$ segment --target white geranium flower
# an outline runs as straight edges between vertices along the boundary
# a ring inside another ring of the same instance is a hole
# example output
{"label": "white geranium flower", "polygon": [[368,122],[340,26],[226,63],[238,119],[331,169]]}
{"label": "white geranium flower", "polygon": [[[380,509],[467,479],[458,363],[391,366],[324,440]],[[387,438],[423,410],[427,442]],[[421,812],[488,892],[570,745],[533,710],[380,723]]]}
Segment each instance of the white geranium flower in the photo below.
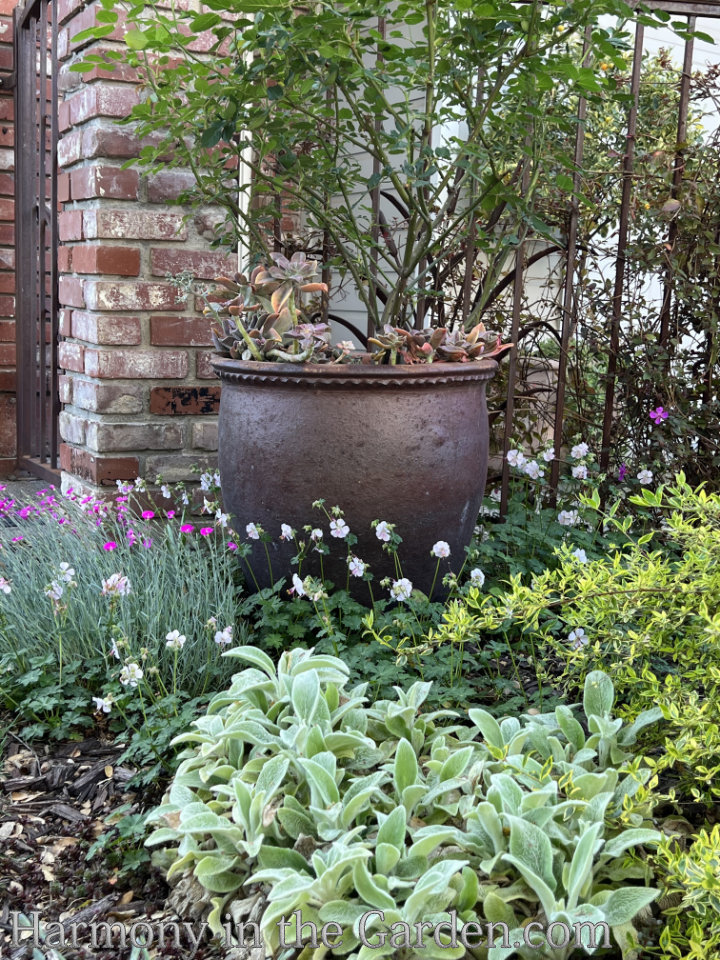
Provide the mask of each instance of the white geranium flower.
{"label": "white geranium flower", "polygon": [[102,594],[111,596],[116,595],[123,596],[128,595],[131,591],[130,584],[128,578],[119,573],[115,573],[105,580],[102,581]]}
{"label": "white geranium flower", "polygon": [[323,533],[322,529],[318,528],[311,529],[310,538],[314,543],[320,541],[323,537]]}
{"label": "white geranium flower", "polygon": [[577,524],[579,519],[579,514],[578,510],[574,509],[572,510],[561,510],[558,514],[557,522],[561,525],[568,526],[573,526]]}
{"label": "white geranium flower", "polygon": [[6,579],[0,576],[0,592],[4,593],[4,594],[8,595],[12,592],[12,588],[10,582]]}
{"label": "white geranium flower", "polygon": [[211,513],[215,508],[215,501],[210,501],[206,498],[203,499],[203,504],[201,512],[204,513]]}
{"label": "white geranium flower", "polygon": [[120,676],[120,682],[126,686],[137,687],[139,681],[144,675],[142,668],[136,663],[130,663],[122,668]]}
{"label": "white geranium flower", "polygon": [[526,475],[535,480],[542,478],[546,471],[535,461],[529,461],[524,467],[524,471]]}
{"label": "white geranium flower", "polygon": [[491,491],[489,496],[492,501],[497,502],[501,502],[502,496],[502,492],[500,488],[496,488]]}
{"label": "white geranium flower", "polygon": [[228,526],[229,520],[229,516],[227,513],[223,513],[222,510],[218,509],[215,515],[215,520],[217,525],[224,529]]}
{"label": "white geranium flower", "polygon": [[587,443],[581,441],[581,443],[574,445],[571,450],[571,457],[574,459],[581,459],[587,456],[589,452],[589,447]]}
{"label": "white geranium flower", "polygon": [[166,484],[162,484],[160,489],[163,497],[167,499],[171,499],[171,492],[170,487]]}
{"label": "white geranium flower", "polygon": [[299,596],[305,596],[305,591],[303,582],[300,578],[297,573],[294,573],[292,579],[293,587],[298,597]]}
{"label": "white geranium flower", "polygon": [[58,601],[62,598],[64,592],[64,588],[62,584],[55,580],[53,580],[48,587],[45,588],[45,593],[54,603]]}
{"label": "white geranium flower", "polygon": [[212,481],[212,476],[208,471],[201,473],[200,482],[200,489],[203,491],[209,491],[211,487]]}
{"label": "white geranium flower", "polygon": [[379,540],[386,542],[390,541],[391,537],[391,525],[384,521],[380,521],[377,525],[375,530],[376,536]]}
{"label": "white geranium flower", "polygon": [[348,564],[351,575],[357,577],[361,577],[364,575],[367,565],[356,556],[353,555],[348,558]]}
{"label": "white geranium flower", "polygon": [[450,545],[445,541],[436,541],[431,552],[437,558],[445,558],[450,556]]}
{"label": "white geranium flower", "polygon": [[144,479],[139,477],[134,480],[134,487],[135,491],[140,492],[146,492],[146,485]]}
{"label": "white geranium flower", "polygon": [[93,696],[92,699],[95,705],[96,712],[102,712],[107,714],[111,711],[112,703],[112,699],[111,695],[106,698]]}
{"label": "white geranium flower", "polygon": [[255,540],[260,540],[260,531],[255,523],[248,523],[246,526],[246,531],[248,538]]}
{"label": "white geranium flower", "polygon": [[555,451],[553,447],[550,447],[543,452],[542,455],[543,460],[547,463],[549,463],[553,461],[555,457]]}
{"label": "white geranium flower", "polygon": [[506,456],[507,461],[510,466],[521,469],[527,461],[527,459],[523,453],[516,449],[511,449]]}
{"label": "white geranium flower", "polygon": [[120,659],[120,653],[115,639],[112,639],[110,651],[112,656],[116,659]]}
{"label": "white geranium flower", "polygon": [[350,528],[342,518],[330,520],[330,532],[332,537],[343,539],[349,534]]}
{"label": "white geranium flower", "polygon": [[648,485],[652,483],[653,477],[653,472],[646,467],[638,472],[637,477],[638,481],[643,485]]}
{"label": "white geranium flower", "polygon": [[588,644],[590,639],[586,635],[584,630],[582,627],[578,627],[573,629],[568,636],[568,641],[574,649],[579,649]]}
{"label": "white geranium flower", "polygon": [[285,540],[292,540],[295,536],[296,531],[288,524],[284,523],[281,526],[281,532],[280,539]]}
{"label": "white geranium flower", "polygon": [[402,578],[393,582],[390,591],[393,598],[399,601],[408,600],[411,596],[413,588],[412,582],[406,578]]}
{"label": "white geranium flower", "polygon": [[181,502],[185,505],[189,505],[189,496],[187,492],[188,491],[183,490],[181,494]]}
{"label": "white geranium flower", "polygon": [[483,571],[479,568],[474,568],[470,574],[470,581],[471,585],[479,587],[483,586],[485,582],[485,575]]}
{"label": "white geranium flower", "polygon": [[588,467],[584,464],[578,464],[572,468],[572,476],[576,479],[585,480],[588,475]]}
{"label": "white geranium flower", "polygon": [[572,552],[572,556],[580,562],[584,564],[588,562],[588,559],[585,550],[581,548],[577,548]]}
{"label": "white geranium flower", "polygon": [[59,566],[60,572],[59,579],[66,583],[70,583],[75,575],[75,570],[66,562],[61,562]]}
{"label": "white geranium flower", "polygon": [[225,645],[231,643],[233,638],[233,626],[231,625],[225,627],[222,631],[216,631],[214,638],[214,642],[219,645]]}
{"label": "white geranium flower", "polygon": [[186,642],[186,636],[181,634],[178,630],[173,630],[166,635],[166,647],[175,650],[181,650]]}

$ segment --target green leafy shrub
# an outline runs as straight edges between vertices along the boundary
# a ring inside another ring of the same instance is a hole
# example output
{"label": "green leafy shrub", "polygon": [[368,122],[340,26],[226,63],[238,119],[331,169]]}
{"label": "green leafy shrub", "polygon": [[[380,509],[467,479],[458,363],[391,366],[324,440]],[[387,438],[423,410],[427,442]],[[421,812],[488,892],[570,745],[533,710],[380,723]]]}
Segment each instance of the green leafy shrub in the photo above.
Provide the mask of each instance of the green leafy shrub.
{"label": "green leafy shrub", "polygon": [[[650,811],[648,785],[651,771],[628,752],[642,726],[658,718],[659,711],[649,712],[629,727],[612,717],[613,684],[605,674],[593,671],[585,682],[582,725],[574,709],[563,705],[551,714],[497,720],[484,710],[422,712],[431,685],[418,681],[393,699],[367,703],[364,686],[348,688],[348,669],[340,659],[297,649],[281,654],[278,666],[256,648],[240,647],[226,653],[251,663],[176,742],[189,745],[164,802],[148,819],[157,828],[146,843],[172,846],[158,857],[174,873],[192,874],[211,898],[210,927],[219,932],[225,915],[240,923],[249,903],[243,896],[260,884],[267,896],[261,927],[266,944],[278,948],[278,921],[292,921],[286,939],[295,937],[293,914],[299,910],[303,922],[338,923],[344,932],[341,953],[362,959],[372,956],[416,956],[398,924],[446,920],[455,910],[460,924],[485,921],[507,924],[510,940],[489,950],[491,960],[513,955],[567,957],[574,946],[559,948],[539,942],[513,948],[528,921],[607,924],[624,946],[633,941],[632,919],[657,896],[643,884],[649,872],[640,862],[628,866],[624,854],[633,847],[656,844],[661,835],[643,825]],[[423,957],[465,957],[465,947],[434,943],[426,933]],[[378,938],[387,926],[394,934],[374,949],[362,941],[359,918],[372,911],[365,932]]]}
{"label": "green leafy shrub", "polygon": [[[549,646],[563,670],[567,689],[579,689],[587,672],[611,664],[624,715],[633,716],[649,704],[658,704],[670,723],[658,769],[668,770],[684,793],[701,800],[720,795],[720,496],[691,489],[681,474],[672,487],[644,491],[630,500],[654,519],[654,529],[633,540],[629,517],[619,524],[619,540],[625,541],[606,556],[583,564],[567,552],[563,564],[524,583],[516,576],[502,598],[470,591],[466,606],[476,630],[518,637],[540,649]],[[614,517],[614,507],[607,518],[610,524]]]}
{"label": "green leafy shrub", "polygon": [[676,838],[663,840],[654,859],[654,867],[661,883],[665,917],[670,918],[659,939],[664,957],[682,958],[682,960],[709,960],[720,957],[720,826],[716,825],[710,832],[702,830],[693,838],[689,846]]}

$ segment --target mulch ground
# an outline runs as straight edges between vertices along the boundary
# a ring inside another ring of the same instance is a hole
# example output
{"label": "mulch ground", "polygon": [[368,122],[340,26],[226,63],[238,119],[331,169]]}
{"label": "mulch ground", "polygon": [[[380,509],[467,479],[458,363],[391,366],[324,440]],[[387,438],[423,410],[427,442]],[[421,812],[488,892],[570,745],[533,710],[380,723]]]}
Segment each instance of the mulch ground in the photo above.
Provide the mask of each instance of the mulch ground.
{"label": "mulch ground", "polygon": [[[103,939],[93,948],[89,934],[85,940],[80,923],[120,923],[127,927],[145,920],[155,926],[164,921],[180,920],[167,905],[169,889],[161,873],[145,863],[126,878],[103,851],[86,860],[88,849],[109,828],[106,821],[121,806],[124,813],[142,812],[142,799],[128,785],[136,771],[116,764],[122,748],[95,738],[62,744],[27,745],[9,733],[0,767],[0,957],[12,960],[36,960],[40,955],[52,960],[60,954],[67,960],[116,960],[131,953],[131,948],[121,952],[113,939],[108,950]],[[32,934],[13,945],[13,928],[22,923],[19,914],[38,919],[42,930],[47,923],[62,922],[69,938],[73,925],[78,932],[76,948],[67,943],[55,953],[46,946],[33,956]],[[179,950],[173,941],[149,950],[151,957],[192,957],[201,960],[228,956],[224,948],[204,940],[194,951],[185,944]]]}

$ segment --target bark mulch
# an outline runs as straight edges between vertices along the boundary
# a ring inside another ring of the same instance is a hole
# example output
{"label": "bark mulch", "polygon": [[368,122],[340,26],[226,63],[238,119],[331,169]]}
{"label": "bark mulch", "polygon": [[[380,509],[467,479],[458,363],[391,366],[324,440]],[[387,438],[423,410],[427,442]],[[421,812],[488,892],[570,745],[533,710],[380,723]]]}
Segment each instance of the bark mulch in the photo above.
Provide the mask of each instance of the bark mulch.
{"label": "bark mulch", "polygon": [[[155,928],[162,923],[189,921],[188,913],[179,918],[172,908],[172,896],[161,874],[148,864],[141,864],[129,877],[120,875],[120,867],[107,852],[112,844],[89,860],[85,858],[92,843],[110,828],[105,821],[122,806],[123,813],[142,812],[142,798],[127,785],[136,771],[116,763],[123,748],[109,741],[92,738],[77,742],[27,745],[9,733],[0,767],[0,958],[12,960],[55,960],[59,955],[69,960],[117,960],[131,956],[132,948],[122,949],[114,934],[92,945],[90,934],[79,924],[107,922],[130,926],[145,920]],[[180,947],[170,934],[164,947],[150,946],[149,957],[208,959],[230,957],[232,952],[200,935],[201,923],[191,923],[199,942],[196,947],[185,938]],[[13,934],[20,922],[20,913],[38,922],[44,932],[46,924],[63,923],[66,934],[65,947],[40,945],[40,953],[33,954],[32,934],[12,944]],[[71,929],[77,930],[77,946],[71,944]]]}

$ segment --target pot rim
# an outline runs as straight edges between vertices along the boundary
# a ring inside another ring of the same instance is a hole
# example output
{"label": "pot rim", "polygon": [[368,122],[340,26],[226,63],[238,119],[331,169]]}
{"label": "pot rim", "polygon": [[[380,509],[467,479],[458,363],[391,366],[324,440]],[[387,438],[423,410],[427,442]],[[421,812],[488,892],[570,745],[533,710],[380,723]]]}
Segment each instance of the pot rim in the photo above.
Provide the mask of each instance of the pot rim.
{"label": "pot rim", "polygon": [[418,386],[430,386],[443,383],[462,384],[473,381],[488,381],[493,378],[498,368],[498,363],[492,359],[475,360],[464,363],[447,361],[423,364],[401,365],[345,364],[327,364],[307,363],[299,364],[250,361],[227,358],[218,355],[211,357],[211,363],[221,380],[229,382],[292,383],[322,386],[364,385],[370,387],[392,386],[403,384]]}

